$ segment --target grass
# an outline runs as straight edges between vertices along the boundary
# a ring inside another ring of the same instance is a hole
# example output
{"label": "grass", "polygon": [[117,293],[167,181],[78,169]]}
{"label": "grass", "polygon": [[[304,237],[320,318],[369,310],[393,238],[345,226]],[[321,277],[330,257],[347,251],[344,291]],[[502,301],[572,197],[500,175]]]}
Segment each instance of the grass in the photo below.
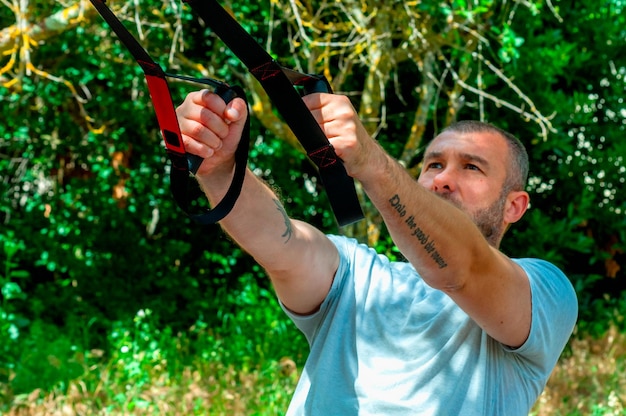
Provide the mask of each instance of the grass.
{"label": "grass", "polygon": [[550,379],[546,388],[540,397],[535,406],[533,415],[540,416],[585,415],[598,415],[609,416],[626,415],[626,334],[620,333],[615,327],[611,327],[602,337],[597,339],[589,337],[575,338],[570,341],[567,352],[562,356]]}
{"label": "grass", "polygon": [[88,368],[84,375],[70,382],[65,389],[56,387],[47,392],[39,388],[31,392],[10,397],[10,391],[1,392],[5,398],[10,398],[11,404],[4,414],[9,415],[209,415],[278,415],[284,412],[296,382],[295,363],[287,358],[278,362],[272,362],[257,368],[238,368],[213,362],[197,361],[172,374],[169,363],[164,360],[153,362],[150,368],[146,367],[141,380],[125,380],[124,369],[119,367],[122,363],[102,363]]}
{"label": "grass", "polygon": [[[69,359],[55,361],[54,357],[48,357],[49,364],[62,367],[68,364],[83,366],[83,375],[48,389],[38,388],[18,394],[11,390],[12,383],[0,386],[0,409],[7,415],[274,415],[284,414],[297,381],[300,364],[287,357],[278,360],[266,358],[257,363],[247,360],[229,360],[222,352],[229,344],[217,342],[213,344],[217,348],[208,353],[209,344],[203,345],[204,353],[194,355],[187,363],[180,363],[180,354],[186,350],[186,341],[179,335],[160,339],[160,347],[148,342],[146,348],[125,348],[126,342],[109,357],[105,357],[101,351],[91,351],[85,354],[77,352]],[[544,392],[533,408],[532,416],[561,415],[626,415],[626,335],[612,328],[600,338],[580,337],[573,339],[552,375]],[[164,348],[164,339],[173,342]]]}

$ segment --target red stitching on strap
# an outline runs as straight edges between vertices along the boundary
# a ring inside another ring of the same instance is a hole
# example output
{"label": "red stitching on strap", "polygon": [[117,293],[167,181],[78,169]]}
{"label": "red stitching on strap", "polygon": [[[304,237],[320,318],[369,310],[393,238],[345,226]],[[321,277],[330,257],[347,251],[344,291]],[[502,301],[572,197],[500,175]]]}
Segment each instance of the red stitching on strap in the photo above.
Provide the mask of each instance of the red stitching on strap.
{"label": "red stitching on strap", "polygon": [[323,147],[312,152],[308,154],[315,164],[321,168],[324,168],[332,165],[336,163],[338,159],[331,144],[328,144]]}
{"label": "red stitching on strap", "polygon": [[275,63],[272,61],[264,63],[260,66],[253,69],[250,72],[258,78],[263,81],[276,75],[281,70],[274,68],[270,68]]}

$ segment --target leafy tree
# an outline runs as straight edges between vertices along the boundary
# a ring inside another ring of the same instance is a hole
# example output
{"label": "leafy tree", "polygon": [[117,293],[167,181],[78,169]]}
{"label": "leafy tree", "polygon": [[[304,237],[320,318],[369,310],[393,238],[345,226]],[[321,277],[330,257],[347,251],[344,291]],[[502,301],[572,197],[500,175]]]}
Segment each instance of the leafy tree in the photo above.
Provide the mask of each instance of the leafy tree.
{"label": "leafy tree", "polygon": [[[587,319],[593,320],[605,293],[614,300],[624,287],[624,140],[624,6],[622,1],[560,1],[540,0],[501,2],[490,0],[400,1],[319,1],[227,3],[238,20],[283,64],[303,71],[326,74],[336,92],[351,96],[370,132],[416,176],[422,150],[431,137],[456,118],[473,118],[491,121],[518,134],[531,153],[532,210],[505,242],[504,250],[513,255],[535,255],[553,260],[567,271],[578,288]],[[132,316],[140,309],[149,309],[166,322],[183,327],[200,319],[215,320],[242,306],[226,302],[228,292],[245,289],[251,276],[263,287],[268,286],[262,272],[215,227],[198,227],[185,218],[173,202],[168,189],[168,166],[143,76],[131,57],[87,1],[49,2],[3,0],[0,4],[0,62],[1,150],[0,237],[24,249],[8,261],[29,274],[18,282],[25,298],[6,304],[24,317],[64,323],[69,319],[90,323],[73,327],[91,336],[107,329],[108,321]],[[367,220],[338,231],[311,165],[258,84],[236,58],[185,5],[173,0],[118,1],[109,4],[156,60],[171,72],[213,77],[246,87],[254,116],[250,167],[280,189],[290,212],[332,232],[342,232],[367,241],[390,255],[397,255],[377,212],[361,194]],[[169,84],[177,102],[195,86],[173,81]]]}
{"label": "leafy tree", "polygon": [[[524,52],[516,66],[514,77],[524,81],[532,90],[543,92],[536,95],[538,105],[553,111],[552,123],[556,131],[546,140],[533,140],[530,145],[532,164],[530,189],[533,195],[532,210],[526,221],[529,230],[516,228],[511,244],[520,244],[518,251],[549,258],[567,270],[577,288],[581,305],[581,328],[594,331],[597,323],[615,319],[615,309],[623,310],[617,303],[626,287],[624,245],[626,241],[626,203],[623,197],[626,147],[622,139],[626,128],[626,113],[623,100],[625,87],[626,63],[624,56],[626,47],[624,3],[619,1],[595,2],[579,2],[563,1],[559,3],[558,19],[529,24],[519,29],[525,40]],[[623,324],[623,318],[617,318]]]}

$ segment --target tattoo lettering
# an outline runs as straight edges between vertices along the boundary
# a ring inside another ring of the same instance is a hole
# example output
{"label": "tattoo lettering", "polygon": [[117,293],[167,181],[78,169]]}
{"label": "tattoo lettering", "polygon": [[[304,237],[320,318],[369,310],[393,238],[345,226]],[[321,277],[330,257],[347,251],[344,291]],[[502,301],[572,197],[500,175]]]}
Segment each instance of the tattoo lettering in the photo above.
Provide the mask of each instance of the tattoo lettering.
{"label": "tattoo lettering", "polygon": [[396,193],[389,201],[392,207],[397,211],[400,216],[400,217],[404,217],[406,214],[406,207],[402,204],[400,203],[400,199],[398,195]]}
{"label": "tattoo lettering", "polygon": [[[411,231],[411,235],[422,245],[424,249],[436,263],[440,269],[447,267],[447,264],[445,260],[435,247],[435,241],[430,239],[430,236],[423,231],[416,223],[414,215],[409,215],[404,222]],[[400,197],[397,194],[388,200],[391,206],[398,213],[401,218],[405,217],[407,214],[406,206],[401,203]]]}
{"label": "tattoo lettering", "polygon": [[285,232],[280,236],[284,238],[286,237],[285,244],[289,241],[292,235],[292,228],[291,221],[282,205],[278,200],[274,199],[273,201],[277,207],[277,209],[281,214],[283,217],[285,224],[286,228]]}

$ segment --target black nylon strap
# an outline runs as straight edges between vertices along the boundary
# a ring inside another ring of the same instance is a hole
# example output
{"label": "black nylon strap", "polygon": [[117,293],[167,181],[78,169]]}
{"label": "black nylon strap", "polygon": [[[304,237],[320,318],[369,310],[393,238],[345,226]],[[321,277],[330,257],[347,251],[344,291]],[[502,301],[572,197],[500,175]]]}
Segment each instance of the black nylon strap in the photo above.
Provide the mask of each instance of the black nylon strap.
{"label": "black nylon strap", "polygon": [[345,168],[314,118],[302,100],[294,85],[303,85],[305,94],[313,92],[331,92],[330,86],[324,77],[299,73],[282,67],[245,31],[216,0],[184,0],[205,22],[244,64],[260,83],[267,93],[277,109],[305,149],[310,158],[318,166],[320,175],[339,225],[344,226],[362,219],[363,215],[352,178],[347,174]]}
{"label": "black nylon strap", "polygon": [[195,78],[165,73],[131,34],[102,0],[90,0],[93,5],[133,56],[144,72],[159,125],[166,147],[168,156],[172,164],[170,172],[170,189],[175,200],[181,209],[197,222],[203,224],[213,224],[224,218],[232,209],[240,193],[245,175],[249,150],[249,141],[250,120],[248,114],[240,142],[235,153],[235,173],[230,186],[222,200],[212,209],[194,209],[190,206],[192,189],[190,185],[198,186],[195,181],[190,180],[189,174],[197,171],[203,159],[199,156],[186,153],[173,102],[166,78],[176,78],[212,86],[217,94],[227,103],[236,97],[241,97],[247,103],[244,90],[239,87],[231,87],[224,83],[210,78]]}

